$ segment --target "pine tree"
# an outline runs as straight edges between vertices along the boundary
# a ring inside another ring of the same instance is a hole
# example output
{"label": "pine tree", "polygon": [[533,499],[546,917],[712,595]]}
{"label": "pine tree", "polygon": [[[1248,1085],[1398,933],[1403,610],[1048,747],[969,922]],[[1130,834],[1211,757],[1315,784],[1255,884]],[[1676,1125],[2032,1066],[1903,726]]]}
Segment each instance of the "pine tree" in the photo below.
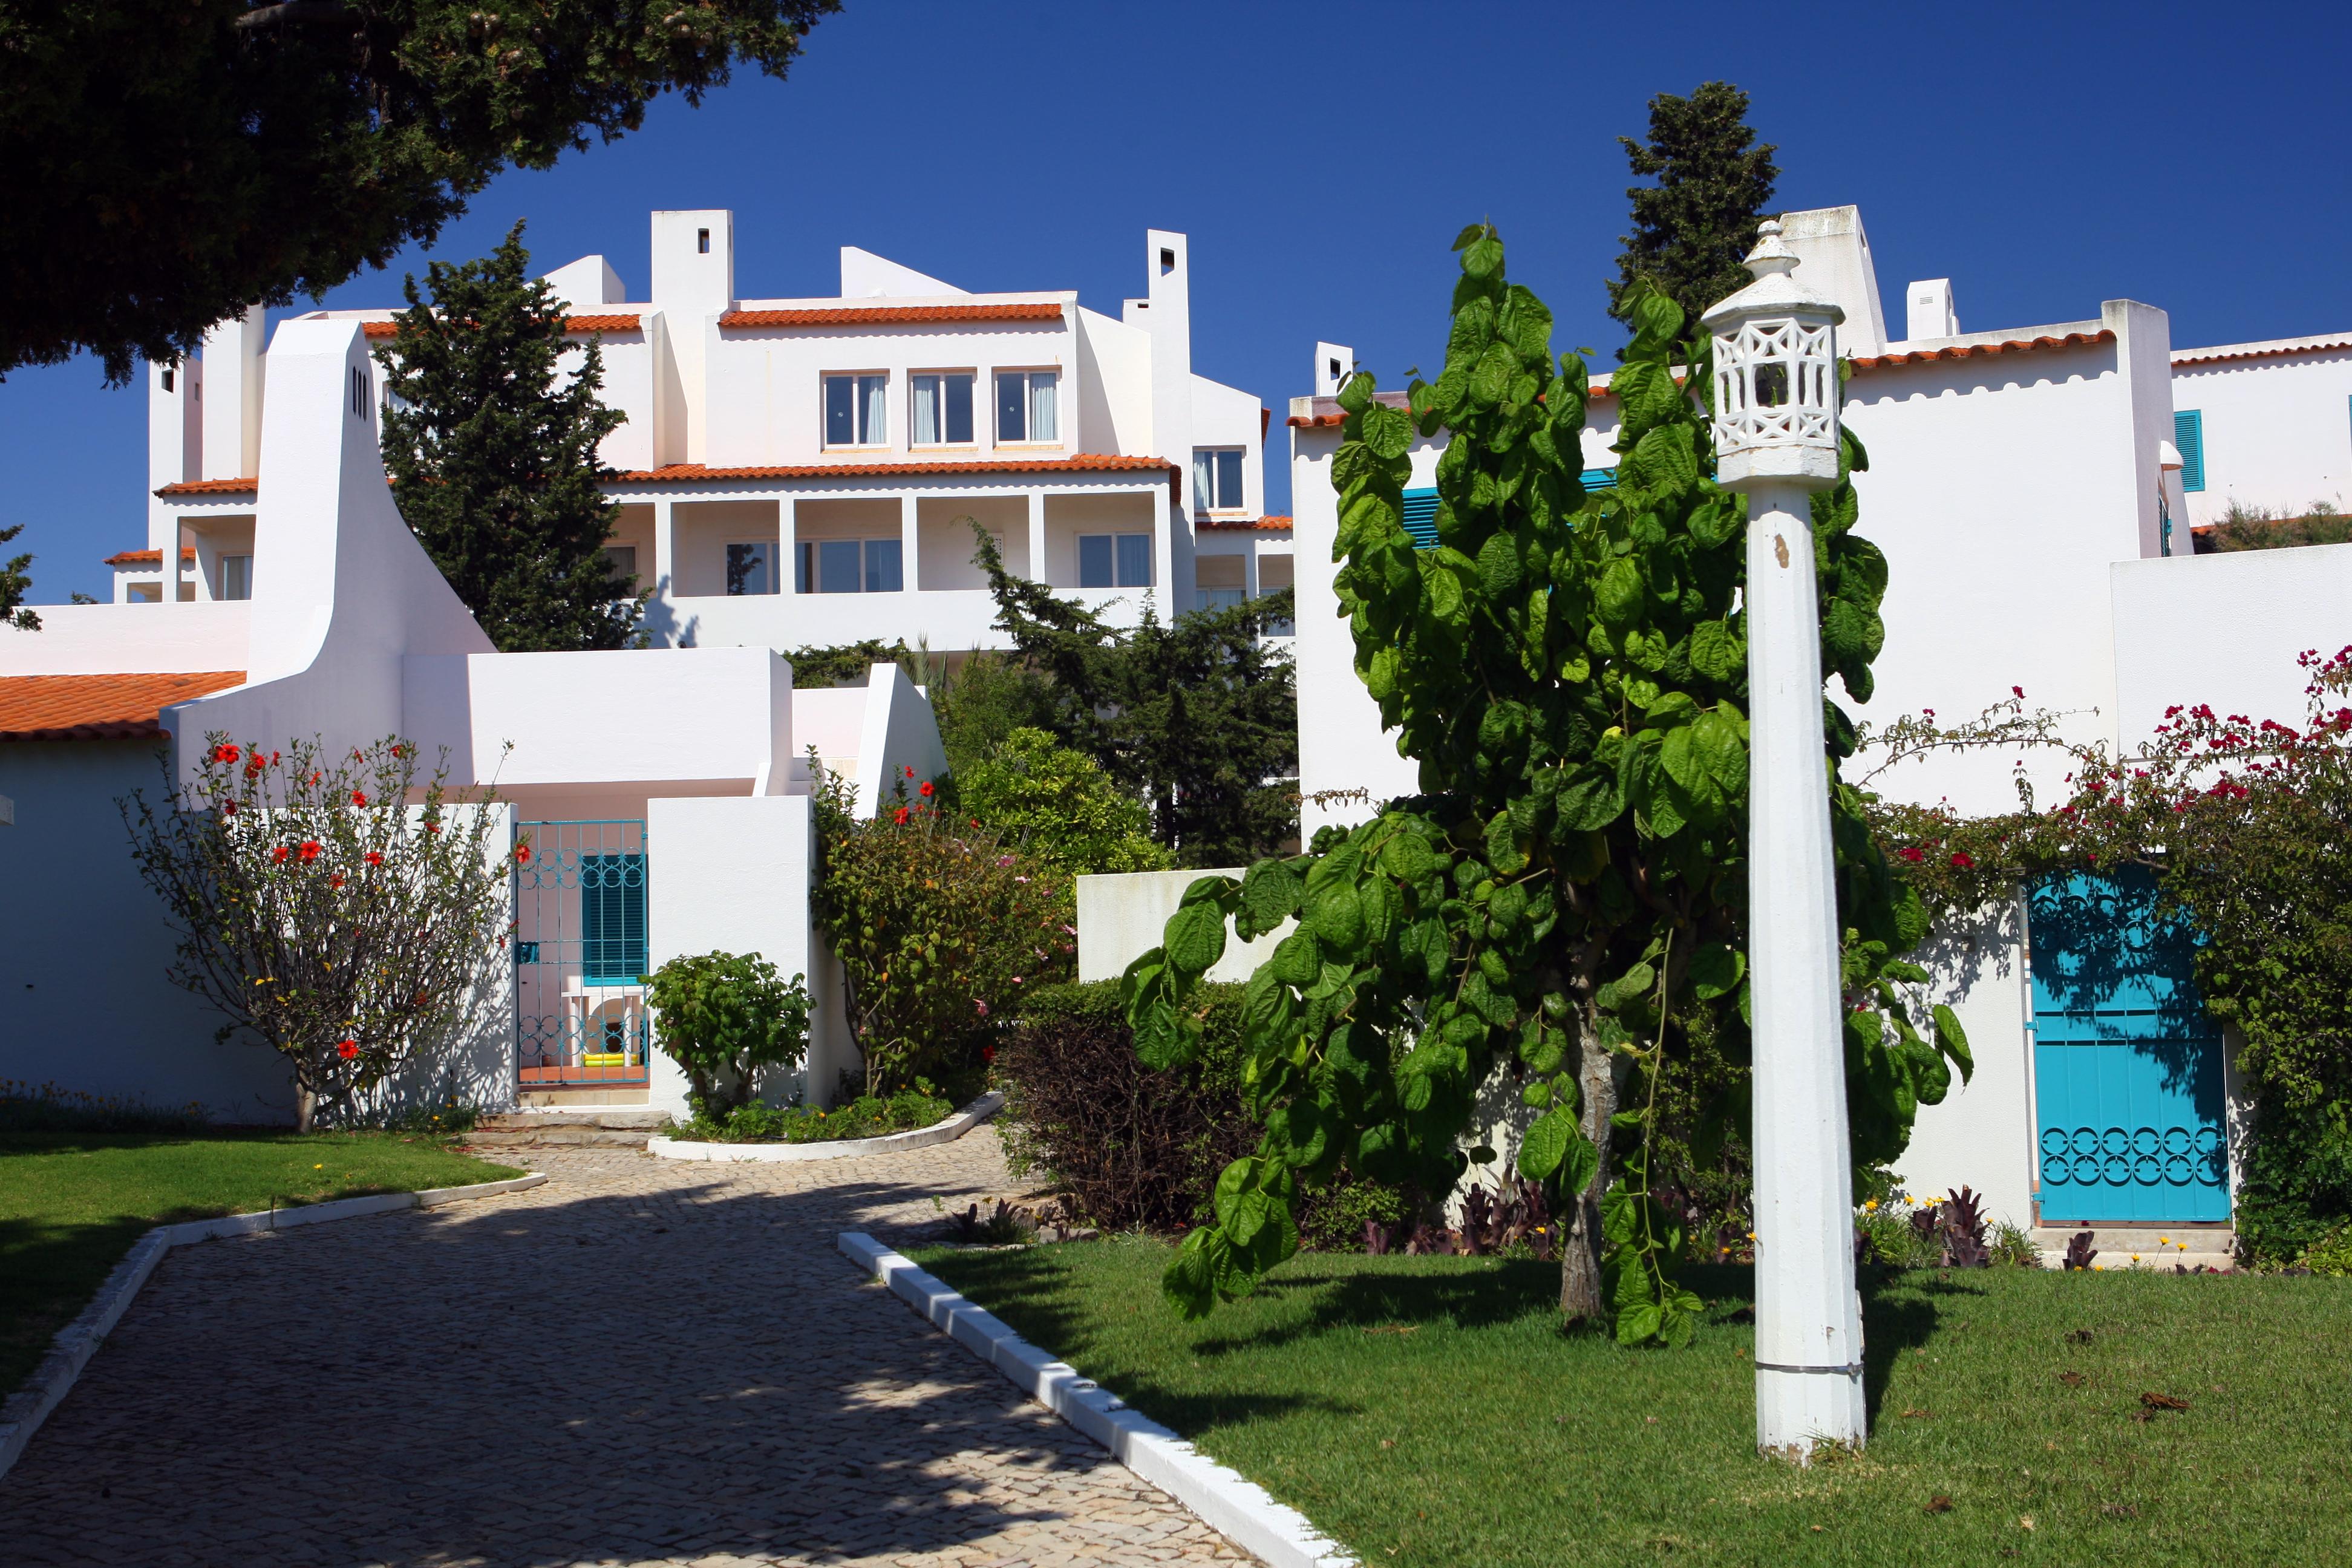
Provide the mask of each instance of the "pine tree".
{"label": "pine tree", "polygon": [[566,307],[544,281],[531,279],[520,221],[491,257],[460,265],[430,264],[428,306],[410,274],[394,342],[376,354],[394,400],[383,417],[384,459],[404,520],[491,639],[503,652],[619,648],[634,642],[642,605],[634,580],[613,575],[603,551],[619,510],[598,489],[598,444],[625,418],[601,403],[602,350],[593,339],[568,380],[562,361],[578,350],[565,337]]}
{"label": "pine tree", "polygon": [[1662,93],[1650,100],[1648,144],[1621,136],[1633,174],[1657,184],[1628,187],[1634,235],[1622,237],[1617,279],[1608,283],[1611,315],[1632,327],[1632,308],[1644,281],[1668,295],[1691,320],[1752,280],[1742,264],[1774,193],[1779,168],[1772,161],[1775,144],[1759,144],[1745,120],[1750,99],[1727,81],[1703,82],[1688,99]]}

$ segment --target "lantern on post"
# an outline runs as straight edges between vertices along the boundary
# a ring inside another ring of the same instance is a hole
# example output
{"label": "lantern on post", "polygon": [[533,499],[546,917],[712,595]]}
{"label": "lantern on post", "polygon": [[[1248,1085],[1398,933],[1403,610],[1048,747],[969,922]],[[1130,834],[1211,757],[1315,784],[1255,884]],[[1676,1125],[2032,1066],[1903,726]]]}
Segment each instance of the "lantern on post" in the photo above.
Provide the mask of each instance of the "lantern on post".
{"label": "lantern on post", "polygon": [[1768,221],[1747,264],[1756,280],[1702,315],[1713,341],[1717,482],[1749,497],[1745,591],[1750,706],[1749,877],[1758,1445],[1803,1460],[1821,1440],[1859,1447],[1866,1426],[1838,963],[1839,936],[1828,804],[1817,579],[1809,498],[1839,479],[1839,402],[1835,332],[1843,312],[1792,277],[1800,260]]}

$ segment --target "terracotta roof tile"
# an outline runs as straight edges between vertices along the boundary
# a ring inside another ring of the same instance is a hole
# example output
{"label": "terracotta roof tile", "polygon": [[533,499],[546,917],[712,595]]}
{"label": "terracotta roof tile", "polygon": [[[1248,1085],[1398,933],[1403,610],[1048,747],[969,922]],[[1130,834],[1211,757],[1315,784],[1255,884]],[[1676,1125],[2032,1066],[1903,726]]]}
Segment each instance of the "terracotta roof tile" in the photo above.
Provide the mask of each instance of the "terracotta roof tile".
{"label": "terracotta roof tile", "polygon": [[[111,566],[160,565],[163,558],[161,549],[125,550],[104,559],[102,563]],[[183,547],[181,557],[184,563],[194,561],[196,552],[191,547]]]}
{"label": "terracotta roof tile", "polygon": [[245,671],[211,672],[0,676],[0,742],[133,739],[163,736],[160,709],[243,684]]}
{"label": "terracotta roof tile", "polygon": [[160,488],[152,492],[159,497],[251,494],[257,493],[258,480],[254,477],[174,482]]}
{"label": "terracotta roof tile", "polygon": [[[581,314],[568,317],[564,324],[566,332],[578,334],[639,331],[642,325],[642,317],[635,313]],[[362,323],[363,337],[370,340],[389,340],[397,336],[397,324],[393,321],[370,321]]]}
{"label": "terracotta roof tile", "polygon": [[1255,519],[1229,519],[1207,518],[1196,520],[1195,528],[1213,531],[1289,531],[1292,528],[1292,518],[1286,515],[1271,515]]}
{"label": "terracotta roof tile", "polygon": [[1943,360],[1958,360],[2001,353],[2070,347],[2115,342],[2115,332],[2104,328],[2095,333],[2069,332],[2058,337],[2046,336],[1861,357],[1851,361],[1856,372]]}
{"label": "terracotta roof tile", "polygon": [[1173,479],[1180,470],[1162,458],[1080,454],[1060,458],[955,460],[718,468],[694,463],[667,465],[655,469],[625,471],[607,476],[607,483],[708,482],[711,480],[894,478],[925,476],[1114,471],[1167,471]]}
{"label": "terracotta roof tile", "polygon": [[2173,365],[2200,365],[2352,349],[2352,336],[2340,335],[2260,343],[2175,351],[2170,357]]}
{"label": "terracotta roof tile", "polygon": [[891,326],[993,321],[1059,321],[1063,315],[1063,305],[1057,301],[984,304],[730,310],[718,317],[721,328],[766,328],[848,326]]}

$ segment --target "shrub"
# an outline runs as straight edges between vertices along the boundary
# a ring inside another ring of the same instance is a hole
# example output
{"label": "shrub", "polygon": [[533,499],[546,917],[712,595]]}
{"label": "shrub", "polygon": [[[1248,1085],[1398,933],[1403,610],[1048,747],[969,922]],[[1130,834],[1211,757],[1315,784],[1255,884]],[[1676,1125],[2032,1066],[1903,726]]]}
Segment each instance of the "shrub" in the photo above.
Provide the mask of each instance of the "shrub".
{"label": "shrub", "polygon": [[669,959],[644,981],[656,1017],[656,1044],[677,1062],[688,1079],[690,1100],[699,1111],[723,1121],[752,1098],[761,1068],[794,1066],[803,1059],[807,1044],[810,1005],[803,975],[784,983],[772,964],[760,956],[716,952]]}
{"label": "shrub", "polygon": [[1068,977],[1076,945],[1068,877],[1007,847],[983,828],[964,826],[935,808],[934,784],[902,776],[890,801],[869,821],[856,817],[846,781],[820,768],[816,803],[821,852],[814,907],[843,967],[845,1015],[864,1064],[866,1093],[886,1093],[925,1077],[954,1086],[972,1078],[1004,1023],[1035,987]]}
{"label": "shrub", "polygon": [[676,1137],[706,1142],[802,1143],[871,1138],[932,1126],[953,1112],[951,1102],[936,1097],[928,1080],[919,1080],[917,1086],[887,1098],[864,1095],[829,1111],[800,1105],[774,1107],[755,1100],[737,1106],[723,1115],[700,1110],[677,1131]]}
{"label": "shrub", "polygon": [[[1054,986],[1033,994],[995,1062],[996,1079],[1008,1099],[999,1125],[1017,1174],[1041,1170],[1088,1224],[1106,1229],[1176,1230],[1206,1217],[1217,1174],[1233,1158],[1255,1146],[1264,1129],[1248,1110],[1240,1078],[1244,986],[1213,984],[1200,988],[1202,1050],[1192,1063],[1165,1071],[1148,1068],[1137,1058],[1114,982]],[[1423,1205],[1408,1190],[1354,1178],[1344,1170],[1303,1205],[1300,1224],[1304,1238],[1324,1251],[1364,1251],[1367,1222],[1408,1230]]]}
{"label": "shrub", "polygon": [[405,1066],[443,1055],[470,1023],[509,934],[508,858],[490,838],[499,817],[488,809],[457,811],[446,793],[446,760],[420,785],[415,745],[391,738],[334,759],[316,742],[289,742],[284,753],[210,733],[193,782],[182,789],[168,754],[161,805],[138,793],[119,801],[141,877],[159,894],[181,939],[169,977],[226,1016],[220,1040],[246,1031],[288,1058],[294,1072],[298,1128],[310,1130],[322,1105],[347,1120],[360,1113],[360,1099]]}
{"label": "shrub", "polygon": [[2352,1215],[2352,1116],[2341,1101],[2306,1109],[2286,1105],[2279,1095],[2265,1096],[2247,1162],[2246,1179],[2232,1205],[2238,1243],[2246,1262],[2259,1268],[2292,1265]]}
{"label": "shrub", "polygon": [[1149,837],[1149,815],[1141,803],[1125,795],[1092,759],[1064,746],[1041,729],[1017,728],[956,777],[961,807],[1003,838],[1056,868],[1072,874],[1115,873],[1165,869],[1171,857]]}
{"label": "shrub", "polygon": [[139,1097],[101,1096],[64,1089],[53,1082],[36,1086],[13,1079],[0,1079],[0,1133],[42,1131],[121,1133],[173,1133],[200,1131],[209,1120],[202,1103],[193,1102],[179,1108],[156,1107]]}

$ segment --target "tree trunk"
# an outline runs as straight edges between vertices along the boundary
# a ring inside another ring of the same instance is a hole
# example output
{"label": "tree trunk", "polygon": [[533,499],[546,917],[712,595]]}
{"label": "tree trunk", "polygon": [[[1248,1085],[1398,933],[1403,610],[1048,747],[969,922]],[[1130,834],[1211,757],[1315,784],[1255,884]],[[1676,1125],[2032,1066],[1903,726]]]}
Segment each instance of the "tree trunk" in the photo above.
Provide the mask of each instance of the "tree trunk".
{"label": "tree trunk", "polygon": [[319,1099],[316,1090],[298,1079],[296,1089],[297,1131],[301,1133],[309,1133],[314,1130]]}
{"label": "tree trunk", "polygon": [[1602,1283],[1601,1258],[1603,1247],[1601,1200],[1613,1180],[1610,1151],[1611,1120],[1619,1106],[1613,1059],[1597,1043],[1597,1031],[1589,1016],[1577,1048],[1577,1078],[1580,1099],[1579,1125],[1600,1152],[1591,1182],[1570,1201],[1561,1261],[1559,1309],[1566,1322],[1603,1323],[1607,1316]]}

